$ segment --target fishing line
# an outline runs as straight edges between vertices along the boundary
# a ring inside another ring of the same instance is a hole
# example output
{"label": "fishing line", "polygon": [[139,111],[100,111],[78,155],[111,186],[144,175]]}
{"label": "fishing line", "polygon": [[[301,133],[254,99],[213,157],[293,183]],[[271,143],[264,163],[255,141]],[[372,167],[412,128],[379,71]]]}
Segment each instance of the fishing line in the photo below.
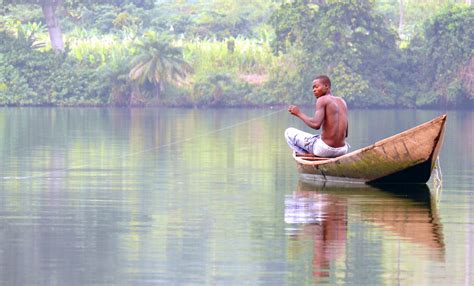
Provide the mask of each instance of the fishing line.
{"label": "fishing line", "polygon": [[[221,132],[221,131],[231,129],[241,125],[244,125],[257,120],[274,115],[283,111],[287,108],[283,108],[272,112],[243,121],[227,126],[198,135],[190,137],[180,140],[174,141],[164,144],[146,149],[139,151],[131,153],[118,157],[120,159],[131,157],[148,152],[171,146],[200,138],[206,136]],[[61,172],[68,171],[76,169],[80,169],[89,166],[87,165],[80,165],[78,166],[65,168],[63,169],[48,171],[44,172],[41,174],[29,176],[20,176],[2,177],[3,180],[22,180],[45,177],[48,173],[49,174],[56,172]]]}

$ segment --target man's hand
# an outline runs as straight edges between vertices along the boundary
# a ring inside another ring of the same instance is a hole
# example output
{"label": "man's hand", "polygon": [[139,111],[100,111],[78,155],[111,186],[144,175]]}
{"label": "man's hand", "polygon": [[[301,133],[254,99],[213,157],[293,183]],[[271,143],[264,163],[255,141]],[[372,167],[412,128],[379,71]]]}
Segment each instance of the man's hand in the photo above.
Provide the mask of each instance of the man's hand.
{"label": "man's hand", "polygon": [[288,109],[289,112],[293,115],[298,116],[300,114],[300,110],[298,106],[290,105]]}

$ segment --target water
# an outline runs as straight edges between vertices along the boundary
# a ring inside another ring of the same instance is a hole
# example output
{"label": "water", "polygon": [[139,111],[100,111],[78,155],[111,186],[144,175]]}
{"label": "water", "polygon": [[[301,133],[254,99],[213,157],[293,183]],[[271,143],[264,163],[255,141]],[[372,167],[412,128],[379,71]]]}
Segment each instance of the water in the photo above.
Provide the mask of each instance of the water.
{"label": "water", "polygon": [[[201,110],[183,109],[90,109],[46,108],[0,108],[0,285],[303,285],[307,284],[350,285],[474,285],[474,111],[448,111],[447,132],[440,159],[443,181],[440,190],[431,183],[424,187],[405,187],[401,189],[379,189],[371,187],[309,185],[299,181],[295,165],[283,137],[283,130],[289,126],[305,128],[300,122],[283,111],[274,110],[220,109]],[[438,111],[421,111],[351,110],[349,142],[354,150],[433,118],[442,113]]]}

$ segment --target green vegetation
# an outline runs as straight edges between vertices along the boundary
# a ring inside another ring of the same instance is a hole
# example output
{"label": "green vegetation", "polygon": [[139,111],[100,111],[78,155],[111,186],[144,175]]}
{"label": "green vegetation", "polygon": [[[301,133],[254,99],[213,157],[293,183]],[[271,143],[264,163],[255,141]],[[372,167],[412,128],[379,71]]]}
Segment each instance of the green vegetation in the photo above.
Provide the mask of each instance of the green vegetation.
{"label": "green vegetation", "polygon": [[108,1],[0,0],[0,79],[0,105],[69,105],[101,106],[106,105],[129,106],[161,105],[170,106],[260,106],[292,103],[307,104],[312,102],[310,83],[315,74],[327,74],[333,79],[333,93],[344,97],[351,107],[472,107],[474,103],[474,28],[474,8],[463,1],[364,0],[290,1],[275,2],[270,0],[238,1],[217,0],[201,1],[167,1],[133,0]]}

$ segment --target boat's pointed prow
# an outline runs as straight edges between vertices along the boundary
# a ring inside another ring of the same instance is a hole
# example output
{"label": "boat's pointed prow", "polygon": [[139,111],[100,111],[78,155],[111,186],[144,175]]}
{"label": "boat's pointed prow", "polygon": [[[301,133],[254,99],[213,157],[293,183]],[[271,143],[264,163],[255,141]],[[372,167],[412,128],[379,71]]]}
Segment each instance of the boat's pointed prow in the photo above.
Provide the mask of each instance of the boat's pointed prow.
{"label": "boat's pointed prow", "polygon": [[439,116],[440,124],[438,136],[437,140],[436,145],[433,149],[433,153],[431,157],[432,160],[431,165],[431,171],[434,168],[436,160],[438,157],[442,146],[444,141],[445,127],[446,122],[447,118],[447,114],[442,114],[444,115]]}

